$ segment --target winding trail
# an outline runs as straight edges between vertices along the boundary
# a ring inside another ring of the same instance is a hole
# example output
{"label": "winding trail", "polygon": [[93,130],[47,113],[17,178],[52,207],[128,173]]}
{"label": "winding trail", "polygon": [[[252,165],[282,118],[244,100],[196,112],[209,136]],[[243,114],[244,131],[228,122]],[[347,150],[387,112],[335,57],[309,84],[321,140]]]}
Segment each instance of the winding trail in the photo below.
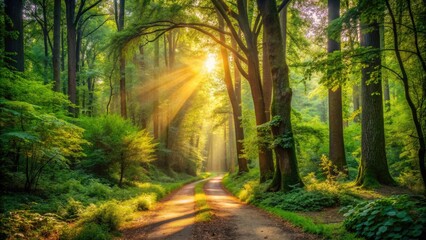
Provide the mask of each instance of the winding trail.
{"label": "winding trail", "polygon": [[247,240],[262,239],[278,239],[282,240],[305,239],[317,239],[316,235],[310,235],[303,232],[280,219],[269,214],[255,207],[243,203],[224,190],[221,183],[223,177],[219,176],[211,179],[204,185],[204,192],[206,193],[208,205],[212,209],[213,217],[211,221],[200,223],[195,223],[195,207],[194,190],[196,183],[192,183],[185,186],[173,194],[167,199],[163,200],[154,211],[143,213],[142,217],[133,222],[123,230],[123,235],[121,239],[180,239],[184,240],[191,239],[216,239],[220,240],[237,239]]}
{"label": "winding trail", "polygon": [[197,182],[191,183],[183,187],[169,197],[163,200],[154,210],[142,215],[143,216],[132,223],[132,224],[124,229],[122,239],[130,239],[134,240],[139,239],[193,239],[192,237],[193,227],[195,219],[195,206],[194,189]]}

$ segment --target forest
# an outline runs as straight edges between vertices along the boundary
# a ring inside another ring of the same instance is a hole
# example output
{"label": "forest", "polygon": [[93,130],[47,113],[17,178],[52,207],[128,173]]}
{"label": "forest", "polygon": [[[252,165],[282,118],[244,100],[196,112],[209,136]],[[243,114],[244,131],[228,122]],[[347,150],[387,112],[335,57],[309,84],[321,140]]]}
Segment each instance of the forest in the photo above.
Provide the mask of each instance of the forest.
{"label": "forest", "polygon": [[0,239],[324,239],[426,239],[426,0],[68,0],[0,0]]}

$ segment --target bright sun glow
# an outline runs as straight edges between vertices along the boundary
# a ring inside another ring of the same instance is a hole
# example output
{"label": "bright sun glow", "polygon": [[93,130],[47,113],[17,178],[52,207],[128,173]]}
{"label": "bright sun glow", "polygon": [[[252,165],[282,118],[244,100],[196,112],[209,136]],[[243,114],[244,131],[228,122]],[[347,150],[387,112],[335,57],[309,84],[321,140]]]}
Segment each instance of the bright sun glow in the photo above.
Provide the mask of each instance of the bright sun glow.
{"label": "bright sun glow", "polygon": [[216,65],[216,58],[214,54],[209,53],[204,63],[204,67],[206,68],[207,72],[211,73],[214,69]]}

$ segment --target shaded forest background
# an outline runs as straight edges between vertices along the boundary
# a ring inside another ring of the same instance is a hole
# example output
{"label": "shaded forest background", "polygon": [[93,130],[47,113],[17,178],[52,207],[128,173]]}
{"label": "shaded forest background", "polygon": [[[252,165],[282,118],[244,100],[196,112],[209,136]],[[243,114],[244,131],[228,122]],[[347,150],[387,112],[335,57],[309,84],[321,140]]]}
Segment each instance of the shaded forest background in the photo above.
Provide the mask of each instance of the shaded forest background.
{"label": "shaded forest background", "polygon": [[[41,235],[55,233],[69,238],[93,234],[109,234],[117,230],[125,216],[108,217],[108,209],[129,213],[150,208],[153,203],[175,188],[198,177],[205,171],[227,171],[234,177],[256,182],[248,192],[260,203],[259,192],[291,192],[298,188],[327,192],[334,187],[312,188],[314,183],[341,184],[339,192],[346,184],[369,189],[383,185],[407,188],[412,195],[425,193],[426,172],[425,168],[426,82],[425,2],[418,0],[398,1],[324,0],[245,1],[87,0],[14,0],[2,0],[1,4],[0,50],[0,175],[2,227],[1,236],[19,236],[12,233]],[[59,225],[79,221],[83,223],[77,227],[61,233]],[[43,219],[41,226],[30,222],[37,218]]]}

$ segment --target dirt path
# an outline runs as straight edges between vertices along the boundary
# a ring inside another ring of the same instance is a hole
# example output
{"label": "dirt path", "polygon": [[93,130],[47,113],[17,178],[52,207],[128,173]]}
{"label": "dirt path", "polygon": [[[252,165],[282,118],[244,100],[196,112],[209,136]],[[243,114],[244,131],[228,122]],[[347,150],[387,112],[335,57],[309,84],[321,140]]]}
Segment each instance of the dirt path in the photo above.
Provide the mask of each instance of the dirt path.
{"label": "dirt path", "polygon": [[211,221],[202,223],[194,223],[195,215],[194,188],[197,183],[192,183],[187,185],[162,202],[156,210],[144,213],[142,217],[126,227],[123,231],[123,235],[122,239],[171,239],[184,240],[193,239],[216,239],[220,240],[237,239],[245,240],[262,239],[278,239],[283,240],[292,239],[316,239],[316,236],[304,233],[285,222],[258,209],[252,206],[244,204],[224,190],[221,184],[222,177],[215,177],[205,184],[204,190],[207,196],[208,204],[213,212],[213,218]]}
{"label": "dirt path", "polygon": [[282,240],[291,239],[316,239],[316,235],[310,235],[302,232],[298,229],[283,221],[255,207],[249,205],[243,204],[237,199],[224,190],[221,183],[222,177],[217,177],[212,179],[205,185],[204,190],[207,196],[209,206],[213,209],[214,216],[211,222],[196,225],[194,233],[195,239],[218,239],[222,240],[231,239],[242,239],[246,240],[263,239],[278,239]]}
{"label": "dirt path", "polygon": [[134,240],[139,239],[192,239],[192,235],[195,216],[194,190],[196,183],[192,183],[185,186],[176,192],[169,198],[162,201],[156,209],[143,215],[142,217],[134,222],[123,230],[123,237],[120,239],[130,239]]}

